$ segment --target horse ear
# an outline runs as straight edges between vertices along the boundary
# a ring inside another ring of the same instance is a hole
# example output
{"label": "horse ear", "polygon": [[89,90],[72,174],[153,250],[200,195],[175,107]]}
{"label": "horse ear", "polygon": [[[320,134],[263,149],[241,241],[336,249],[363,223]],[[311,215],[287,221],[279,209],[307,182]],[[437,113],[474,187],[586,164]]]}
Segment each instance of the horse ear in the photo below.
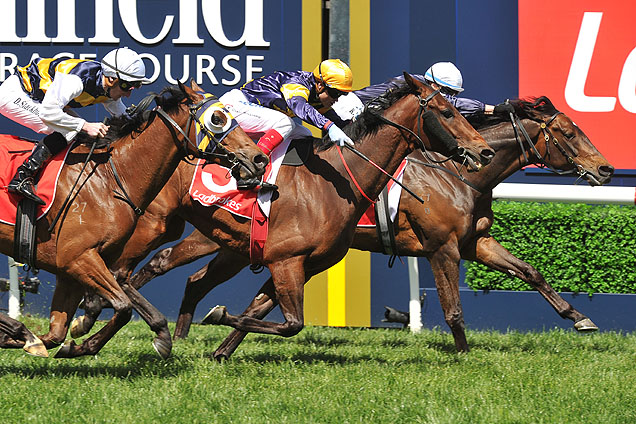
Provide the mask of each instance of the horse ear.
{"label": "horse ear", "polygon": [[177,81],[178,85],[178,86],[183,92],[187,92],[186,87],[181,81]]}
{"label": "horse ear", "polygon": [[407,83],[413,91],[417,90],[417,86],[415,83],[414,79],[408,72],[404,71],[403,70],[403,75],[406,83]]}
{"label": "horse ear", "polygon": [[198,92],[203,92],[204,90],[195,82],[194,78],[191,78],[190,82],[190,86],[193,91]]}

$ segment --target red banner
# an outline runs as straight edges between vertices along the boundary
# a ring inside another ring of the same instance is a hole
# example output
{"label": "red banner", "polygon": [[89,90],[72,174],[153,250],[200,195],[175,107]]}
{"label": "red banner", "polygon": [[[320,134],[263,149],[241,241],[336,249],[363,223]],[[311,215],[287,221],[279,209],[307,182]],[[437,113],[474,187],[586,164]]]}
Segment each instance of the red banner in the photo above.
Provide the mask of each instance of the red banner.
{"label": "red banner", "polygon": [[519,0],[519,97],[529,97],[548,96],[557,108],[572,118],[604,156],[617,168],[636,169],[636,26],[633,21],[636,14],[636,2],[583,0]]}

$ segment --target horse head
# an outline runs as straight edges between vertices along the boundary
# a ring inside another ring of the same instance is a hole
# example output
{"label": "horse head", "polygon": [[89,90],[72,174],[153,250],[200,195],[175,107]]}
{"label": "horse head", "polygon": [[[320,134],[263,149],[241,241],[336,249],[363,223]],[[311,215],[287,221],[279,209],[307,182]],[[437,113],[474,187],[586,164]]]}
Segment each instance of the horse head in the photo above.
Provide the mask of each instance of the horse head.
{"label": "horse head", "polygon": [[466,164],[469,171],[477,171],[484,165],[490,163],[495,153],[482,137],[441,93],[428,84],[415,79],[404,71],[405,81],[419,100],[420,106],[420,111],[418,115],[416,133],[422,128],[427,137],[428,143],[424,142],[425,147],[441,153],[459,163]]}
{"label": "horse head", "polygon": [[[215,96],[205,92],[192,80],[190,87],[178,82],[179,89],[186,95],[182,103],[188,108],[189,121],[186,125],[187,138],[197,142],[184,142],[185,149],[189,155],[206,159],[229,167],[236,178],[244,178],[259,177],[264,174],[269,159],[255,144]],[[191,125],[192,121],[196,125]]]}
{"label": "horse head", "polygon": [[597,149],[581,129],[565,114],[557,110],[548,98],[544,96],[528,101],[519,100],[512,102],[520,118],[525,116],[538,123],[539,139],[537,143],[538,163],[550,168],[554,168],[571,173],[576,173],[580,178],[584,178],[590,185],[595,186],[604,184],[610,181],[615,169]]}

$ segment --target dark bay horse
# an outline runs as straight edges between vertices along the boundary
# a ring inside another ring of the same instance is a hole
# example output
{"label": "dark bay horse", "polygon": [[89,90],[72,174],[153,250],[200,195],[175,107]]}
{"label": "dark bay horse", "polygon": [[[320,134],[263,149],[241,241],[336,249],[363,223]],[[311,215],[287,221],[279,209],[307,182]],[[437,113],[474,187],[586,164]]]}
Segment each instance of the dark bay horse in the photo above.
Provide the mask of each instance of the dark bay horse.
{"label": "dark bay horse", "polygon": [[[279,300],[286,321],[282,324],[232,316],[222,309],[218,309],[218,321],[242,330],[289,336],[299,333],[303,326],[303,285],[310,277],[336,263],[346,254],[358,220],[370,203],[364,196],[375,198],[389,178],[347,150],[341,152],[360,189],[348,174],[339,149],[329,144],[315,150],[303,167],[281,167],[276,184],[281,187],[273,201],[269,227],[269,236],[265,245],[263,265],[268,267],[273,277],[273,295]],[[394,172],[416,142],[423,142],[427,147],[440,151],[449,151],[440,141],[446,131],[476,160],[489,161],[493,153],[480,136],[456,110],[438,92],[405,74],[405,86],[380,98],[377,107],[366,111],[349,129],[352,139],[356,140],[356,148],[388,172]],[[188,192],[193,170],[183,165],[148,210],[153,212],[142,218],[119,261],[119,270],[114,272],[125,280],[143,256],[158,245],[182,233],[184,220],[188,220],[202,233],[223,245],[231,257],[230,262],[236,261],[241,268],[249,264],[250,221],[232,215],[223,209],[203,206],[190,198]],[[96,316],[88,313],[78,321],[71,334],[80,335],[88,331]],[[435,124],[442,126],[442,131],[435,130]],[[90,309],[91,301],[87,300],[85,306]]]}
{"label": "dark bay horse", "polygon": [[[88,151],[85,146],[78,146],[68,156],[57,183],[57,194],[49,213],[37,222],[37,267],[57,275],[57,282],[52,301],[49,332],[40,338],[47,348],[55,347],[64,341],[72,318],[81,299],[87,289],[98,293],[113,305],[116,312],[106,326],[79,346],[71,345],[63,347],[56,356],[76,356],[96,353],[131,317],[131,297],[142,304],[145,300],[134,289],[126,287],[122,289],[108,268],[118,258],[125,243],[133,231],[138,218],[165,184],[183,158],[190,155],[202,157],[194,141],[197,126],[204,131],[195,115],[198,110],[211,104],[194,83],[191,89],[180,83],[178,87],[167,87],[156,99],[158,108],[132,118],[118,117],[111,121],[108,139],[114,140],[105,151],[94,154],[85,171],[85,177],[75,190],[66,208],[50,232],[48,228],[60,209],[78,177]],[[246,176],[263,174],[268,159],[237,125],[223,140],[216,150],[227,149],[226,158],[239,161]],[[165,318],[154,323],[153,329],[158,335],[152,345],[163,356],[169,353],[172,343]],[[13,253],[14,226],[0,223],[0,251],[5,254]],[[230,119],[229,114],[216,110],[210,122]]]}
{"label": "dark bay horse", "polygon": [[[515,257],[498,243],[489,233],[494,219],[492,209],[492,188],[528,163],[535,163],[556,170],[574,170],[592,186],[609,182],[614,169],[596,149],[582,131],[566,115],[558,113],[547,97],[542,97],[531,102],[517,101],[513,103],[523,126],[528,133],[529,140],[516,133],[511,123],[495,116],[479,120],[477,127],[497,153],[491,164],[479,173],[466,176],[467,184],[450,173],[434,168],[435,164],[426,159],[417,151],[408,155],[409,164],[404,173],[404,183],[428,200],[424,206],[403,191],[398,214],[394,227],[398,254],[406,256],[422,256],[428,258],[432,266],[442,307],[459,351],[468,351],[459,294],[459,258],[478,261],[489,267],[521,279],[539,291],[560,315],[573,321],[578,331],[594,331],[596,326],[556,293],[539,272],[530,265]],[[186,337],[197,304],[210,290],[240,271],[240,262],[235,261],[233,253],[222,250],[206,267],[189,277],[174,337]],[[177,245],[158,252],[130,281],[138,288],[159,274],[221,250],[220,246],[196,230]],[[352,245],[355,249],[384,253],[382,245],[374,228],[357,228]],[[271,300],[272,286],[269,280],[245,313],[261,317],[276,305]],[[234,331],[216,353],[217,357],[229,357],[246,333]],[[447,171],[455,172],[453,167],[445,165]]]}

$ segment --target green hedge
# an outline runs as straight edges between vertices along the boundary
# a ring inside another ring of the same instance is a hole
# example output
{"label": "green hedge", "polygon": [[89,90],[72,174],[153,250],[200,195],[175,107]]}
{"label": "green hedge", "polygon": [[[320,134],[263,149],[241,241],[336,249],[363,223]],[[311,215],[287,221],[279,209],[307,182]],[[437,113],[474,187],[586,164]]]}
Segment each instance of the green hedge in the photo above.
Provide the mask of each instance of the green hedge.
{"label": "green hedge", "polygon": [[[636,207],[631,206],[574,204],[495,201],[492,206],[496,220],[490,233],[513,254],[536,268],[556,291],[595,293],[636,293]],[[467,269],[466,284],[475,290],[488,290],[495,289],[524,291],[533,289],[520,280],[489,269],[482,265],[466,261],[464,265]]]}

